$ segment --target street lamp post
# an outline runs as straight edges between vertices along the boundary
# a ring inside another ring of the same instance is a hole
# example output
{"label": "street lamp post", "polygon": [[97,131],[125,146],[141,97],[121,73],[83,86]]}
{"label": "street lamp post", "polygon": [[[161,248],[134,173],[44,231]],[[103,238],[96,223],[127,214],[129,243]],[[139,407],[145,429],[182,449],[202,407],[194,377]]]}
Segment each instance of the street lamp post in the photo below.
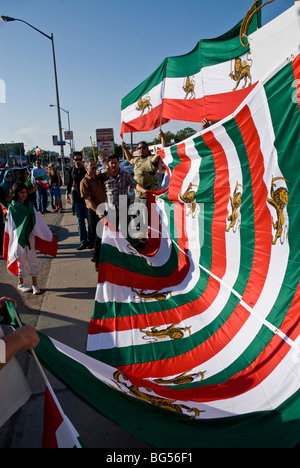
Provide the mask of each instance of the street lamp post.
{"label": "street lamp post", "polygon": [[6,16],[0,16],[0,19],[4,22],[18,21],[23,23],[27,25],[41,34],[47,38],[51,40],[52,46],[53,59],[54,69],[55,82],[56,94],[57,107],[58,119],[59,135],[61,146],[62,171],[62,178],[63,184],[65,184],[64,157],[64,149],[62,144],[63,140],[62,135],[62,130],[61,119],[59,99],[58,85],[57,76],[56,64],[54,44],[53,32],[50,36],[33,26],[29,23],[23,20]]}

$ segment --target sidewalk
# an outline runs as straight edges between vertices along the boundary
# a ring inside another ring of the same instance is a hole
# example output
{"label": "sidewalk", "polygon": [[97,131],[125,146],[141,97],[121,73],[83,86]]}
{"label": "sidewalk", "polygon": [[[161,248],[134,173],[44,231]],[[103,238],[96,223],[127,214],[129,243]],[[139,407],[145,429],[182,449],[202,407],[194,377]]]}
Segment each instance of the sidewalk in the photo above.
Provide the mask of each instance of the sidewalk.
{"label": "sidewalk", "polygon": [[[57,258],[52,261],[42,298],[40,313],[37,323],[38,330],[59,341],[82,352],[85,352],[89,322],[92,314],[97,281],[97,275],[94,264],[91,260],[92,250],[76,251],[79,244],[77,217],[72,215],[69,204],[56,234],[59,246]],[[46,372],[51,384],[62,407],[80,435],[87,448],[130,448],[149,447],[145,444],[127,433],[113,423],[99,415],[84,404],[59,382]],[[31,399],[21,410],[16,423],[11,448],[40,448],[42,439],[44,394],[44,383],[33,359],[31,358],[27,377],[33,392]]]}

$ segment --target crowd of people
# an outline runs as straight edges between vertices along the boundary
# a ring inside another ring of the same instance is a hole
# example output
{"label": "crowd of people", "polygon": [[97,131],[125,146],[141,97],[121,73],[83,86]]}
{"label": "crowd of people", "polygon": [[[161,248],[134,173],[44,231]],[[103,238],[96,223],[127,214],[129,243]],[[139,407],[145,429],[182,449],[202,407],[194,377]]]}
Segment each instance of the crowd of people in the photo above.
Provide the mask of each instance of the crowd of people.
{"label": "crowd of people", "polygon": [[[140,142],[137,147],[138,155],[134,158],[129,149],[123,141],[122,146],[127,159],[134,167],[134,172],[133,176],[122,168],[116,155],[112,155],[103,161],[102,171],[98,172],[98,166],[94,159],[83,160],[82,152],[73,152],[73,159],[74,165],[69,174],[69,180],[66,191],[66,203],[73,203],[78,222],[79,242],[78,251],[90,248],[93,252],[91,260],[95,263],[96,270],[98,270],[97,260],[99,256],[101,245],[103,224],[98,222],[106,217],[116,230],[121,230],[126,238],[128,218],[125,227],[121,220],[120,213],[128,212],[127,202],[128,198],[128,190],[131,188],[135,189],[135,201],[145,205],[148,192],[158,190],[159,186],[159,173],[164,171],[161,159],[158,154],[152,155],[146,142]],[[147,233],[145,229],[141,234],[140,242],[147,242]],[[166,146],[165,136],[161,130],[159,134],[163,146]]]}
{"label": "crowd of people", "polygon": [[15,175],[14,169],[8,169],[4,172],[0,185],[1,203],[8,207],[11,202],[11,196],[13,185],[18,182],[25,183],[28,188],[28,197],[40,214],[48,213],[47,207],[49,206],[48,197],[50,192],[50,202],[53,210],[57,210],[59,208],[61,201],[61,197],[60,188],[62,183],[59,171],[55,167],[53,163],[48,164],[48,170],[45,170],[42,166],[41,160],[38,157],[35,161],[35,166],[31,171],[26,168],[18,170],[17,175]]}
{"label": "crowd of people", "polygon": [[[71,203],[78,222],[79,245],[77,250],[92,249],[92,255],[91,259],[97,272],[102,238],[103,225],[100,221],[104,218],[117,230],[121,230],[126,238],[129,219],[128,210],[128,193],[130,189],[135,189],[135,201],[141,213],[145,213],[145,207],[148,192],[158,190],[159,186],[159,173],[163,173],[163,166],[159,154],[152,155],[146,142],[139,142],[137,149],[138,155],[134,158],[124,142],[122,146],[128,162],[133,165],[134,171],[133,175],[123,169],[120,165],[118,157],[114,154],[103,160],[102,170],[98,171],[98,165],[94,159],[84,159],[81,152],[74,152],[72,156],[74,165],[70,171],[65,198],[67,203]],[[26,219],[26,228],[23,236],[24,254],[17,259],[18,269],[18,290],[25,293],[31,291],[35,294],[40,294],[40,289],[37,282],[38,266],[35,244],[35,238],[32,231],[36,218],[48,212],[48,187],[50,191],[50,202],[53,210],[61,205],[61,178],[58,170],[51,163],[47,171],[43,168],[39,158],[30,174],[26,169],[20,173],[17,181],[13,171],[8,169],[5,173],[0,188],[0,202],[5,212],[14,213],[24,225]],[[146,219],[140,231],[140,243],[146,243],[148,227]],[[0,215],[0,245],[3,246],[5,214]],[[32,279],[32,286],[27,286],[24,279],[27,275],[27,269]],[[164,133],[160,131],[162,146],[166,145]],[[7,222],[7,226],[11,229],[11,225]]]}
{"label": "crowd of people", "polygon": [[[38,271],[37,258],[35,247],[35,241],[32,231],[36,217],[49,212],[47,209],[48,203],[48,188],[50,193],[52,208],[57,210],[61,203],[61,197],[60,192],[61,180],[59,172],[53,164],[49,164],[47,172],[41,165],[41,160],[37,157],[34,168],[30,171],[26,169],[18,171],[17,177],[12,169],[7,169],[3,175],[3,179],[0,185],[0,258],[3,254],[3,248],[5,220],[8,212],[14,212],[20,223],[23,223],[22,236],[22,240],[24,247],[24,254],[18,258],[18,289],[22,292],[27,292],[32,291],[35,296],[41,293],[37,283],[37,273]],[[29,268],[29,272],[32,279],[32,286],[30,287],[23,281],[27,274],[27,268]]]}
{"label": "crowd of people", "polygon": [[[98,166],[94,159],[84,160],[81,152],[73,152],[73,159],[74,165],[71,170],[66,192],[66,203],[72,203],[78,220],[79,245],[78,250],[89,248],[93,249],[92,259],[95,263],[96,269],[101,245],[101,225],[100,220],[107,217],[116,230],[121,229],[120,215],[127,206],[128,189],[133,187],[137,201],[144,205],[148,192],[158,190],[159,186],[159,179],[158,174],[163,171],[161,159],[158,154],[152,156],[146,142],[140,142],[137,149],[139,155],[134,158],[123,142],[123,149],[129,162],[134,165],[134,176],[123,170],[116,155],[111,155],[103,164],[102,172],[98,170]],[[59,174],[51,164],[47,173],[42,167],[39,159],[30,175],[27,171],[19,180],[15,180],[14,172],[9,170],[4,174],[3,181],[0,187],[0,201],[6,212],[17,211],[22,222],[37,216],[47,213],[48,196],[47,189],[44,185],[45,179],[51,187],[61,187],[61,180]],[[2,392],[1,397],[5,404],[0,406],[0,427],[6,422],[15,411],[27,401],[30,395],[30,390],[23,374],[14,356],[20,350],[28,350],[33,349],[38,345],[39,339],[35,329],[30,326],[24,326],[5,336],[0,328],[0,349],[5,346],[5,362],[0,362],[0,388]],[[22,292],[28,292],[32,290],[24,282],[27,263],[32,277],[34,295],[40,293],[37,283],[37,261],[35,247],[35,241],[31,228],[28,228],[25,252],[23,256],[18,259],[18,289]],[[15,299],[5,297],[0,297],[0,316],[7,303],[9,301],[17,306]],[[61,199],[60,192],[52,191],[54,197]],[[7,385],[11,375],[13,375],[13,385]],[[51,197],[51,202],[53,207],[56,199]],[[161,131],[161,140],[164,145],[164,136]]]}

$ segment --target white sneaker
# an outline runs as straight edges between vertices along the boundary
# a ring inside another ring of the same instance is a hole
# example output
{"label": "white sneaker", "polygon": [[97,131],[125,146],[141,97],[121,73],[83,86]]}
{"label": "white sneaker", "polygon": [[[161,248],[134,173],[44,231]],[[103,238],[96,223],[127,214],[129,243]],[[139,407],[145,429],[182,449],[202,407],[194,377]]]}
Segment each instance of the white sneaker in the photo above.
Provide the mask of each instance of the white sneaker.
{"label": "white sneaker", "polygon": [[38,286],[32,286],[32,290],[34,295],[36,295],[40,294],[40,290]]}
{"label": "white sneaker", "polygon": [[19,284],[18,286],[18,290],[20,290],[22,292],[27,293],[25,292],[30,292],[31,290],[30,286],[29,288],[24,282],[23,284]]}

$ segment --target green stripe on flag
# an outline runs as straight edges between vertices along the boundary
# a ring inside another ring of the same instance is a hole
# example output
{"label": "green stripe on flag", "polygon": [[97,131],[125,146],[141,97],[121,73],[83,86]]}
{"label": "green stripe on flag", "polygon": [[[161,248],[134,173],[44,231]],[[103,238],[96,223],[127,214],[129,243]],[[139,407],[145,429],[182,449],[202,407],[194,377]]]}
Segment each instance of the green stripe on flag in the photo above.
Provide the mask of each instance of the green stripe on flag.
{"label": "green stripe on flag", "polygon": [[[274,308],[270,315],[270,319],[280,328],[283,320],[283,311],[288,310],[294,297],[297,288],[299,284],[300,242],[300,189],[299,166],[300,128],[300,121],[299,104],[292,98],[296,88],[291,85],[294,78],[293,68],[292,64],[288,64],[284,69],[279,71],[272,80],[268,82],[265,86],[272,121],[275,135],[275,145],[278,155],[278,162],[284,178],[287,179],[287,189],[289,193],[289,197],[287,207],[287,211],[289,219],[289,225],[288,240],[290,248],[290,254],[286,274],[282,285],[281,292]],[[288,132],[286,127],[288,121]]]}
{"label": "green stripe on flag", "polygon": [[93,368],[96,363],[89,361],[90,366],[74,359],[59,351],[48,337],[39,332],[40,343],[36,351],[38,358],[54,376],[62,382],[80,399],[103,416],[108,418],[133,435],[155,447],[184,448],[234,448],[238,447],[275,448],[293,448],[299,441],[299,430],[300,408],[299,403],[300,391],[274,411],[237,416],[219,419],[201,420],[192,419],[187,415],[174,412],[152,404],[147,403],[116,390],[105,384],[95,376]]}
{"label": "green stripe on flag", "polygon": [[117,267],[124,268],[130,272],[138,274],[161,277],[168,276],[174,271],[178,263],[178,253],[176,248],[172,245],[171,253],[170,257],[167,263],[163,267],[150,266],[143,257],[136,255],[128,255],[128,253],[120,253],[119,250],[112,246],[104,243],[101,249],[100,263],[108,263]]}
{"label": "green stripe on flag", "polygon": [[16,226],[17,232],[18,241],[22,248],[25,248],[25,246],[29,246],[29,235],[33,230],[36,223],[34,208],[32,204],[27,200],[23,204],[17,201],[12,201],[9,208],[10,213]]}
{"label": "green stripe on flag", "polygon": [[244,293],[249,277],[253,260],[255,244],[255,228],[254,219],[253,196],[252,183],[247,152],[244,143],[239,127],[235,124],[237,123],[233,119],[223,125],[232,141],[233,144],[237,152],[242,172],[243,182],[242,181],[243,189],[241,211],[241,218],[242,220],[240,228],[241,246],[240,253],[241,257],[240,262],[240,270],[238,278],[233,288],[235,290],[241,295]]}

